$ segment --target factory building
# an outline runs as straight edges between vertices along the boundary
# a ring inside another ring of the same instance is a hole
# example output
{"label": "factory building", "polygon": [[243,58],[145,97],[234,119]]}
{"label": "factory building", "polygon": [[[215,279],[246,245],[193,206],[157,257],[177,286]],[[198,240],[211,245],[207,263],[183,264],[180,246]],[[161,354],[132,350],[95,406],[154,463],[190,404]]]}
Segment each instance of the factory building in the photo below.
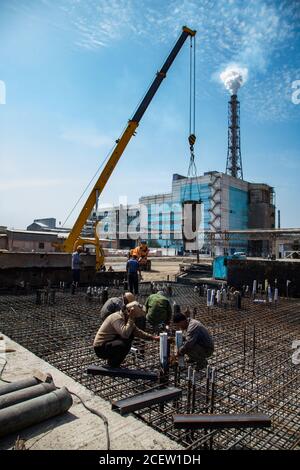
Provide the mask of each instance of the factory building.
{"label": "factory building", "polygon": [[[265,229],[275,228],[275,218],[274,189],[266,184],[251,183],[220,172],[212,171],[198,177],[188,178],[177,174],[173,175],[171,191],[167,193],[140,197],[138,205],[131,206],[126,209],[122,207],[109,208],[97,214],[100,225],[100,236],[119,240],[119,247],[132,247],[138,238],[147,240],[149,246],[165,248],[173,248],[178,254],[188,249],[183,236],[184,215],[183,208],[186,201],[198,201],[198,245],[201,253],[216,255],[226,253],[230,254],[241,251],[260,256],[269,252],[268,241],[249,241],[246,235],[240,235],[234,240],[224,241],[224,237],[218,241],[218,233],[233,230],[245,230],[258,228]],[[211,241],[210,233],[215,233],[214,244]],[[125,228],[127,223],[127,233]]]}
{"label": "factory building", "polygon": [[246,233],[226,236],[226,232],[256,229],[275,229],[275,199],[274,188],[266,184],[248,182],[244,180],[242,164],[240,126],[240,103],[236,94],[242,82],[241,76],[230,76],[225,84],[231,95],[228,105],[228,135],[226,173],[211,170],[198,177],[193,152],[193,144],[191,148],[191,160],[187,178],[175,173],[172,178],[171,191],[167,193],[140,197],[138,206],[110,208],[93,215],[99,222],[98,227],[99,237],[118,241],[119,248],[130,248],[135,245],[138,238],[146,240],[150,247],[157,248],[173,249],[176,254],[196,250],[201,253],[214,256],[231,254],[242,251],[250,256],[266,256],[271,254],[272,250],[270,239],[253,239]]}

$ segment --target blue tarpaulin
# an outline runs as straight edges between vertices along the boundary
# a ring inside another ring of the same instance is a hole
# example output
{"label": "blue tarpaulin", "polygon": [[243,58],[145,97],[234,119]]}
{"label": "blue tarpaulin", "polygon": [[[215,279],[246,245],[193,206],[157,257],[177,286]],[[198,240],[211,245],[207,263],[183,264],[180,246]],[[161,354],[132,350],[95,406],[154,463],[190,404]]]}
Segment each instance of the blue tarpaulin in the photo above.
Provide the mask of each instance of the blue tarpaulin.
{"label": "blue tarpaulin", "polygon": [[213,277],[216,279],[227,279],[227,259],[231,257],[225,256],[219,256],[215,258],[213,262]]}

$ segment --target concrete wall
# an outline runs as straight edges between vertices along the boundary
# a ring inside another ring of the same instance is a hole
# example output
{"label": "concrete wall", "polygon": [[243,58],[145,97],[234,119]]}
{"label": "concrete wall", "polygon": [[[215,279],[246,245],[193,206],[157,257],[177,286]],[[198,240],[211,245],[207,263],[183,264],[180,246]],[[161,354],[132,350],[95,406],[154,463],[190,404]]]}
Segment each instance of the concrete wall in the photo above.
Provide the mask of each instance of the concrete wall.
{"label": "concrete wall", "polygon": [[9,239],[8,244],[8,248],[10,251],[21,252],[41,251],[46,252],[54,252],[55,248],[52,246],[52,242],[46,241],[38,242],[40,241],[32,240],[15,240]]}
{"label": "concrete wall", "polygon": [[[0,253],[0,269],[15,268],[31,268],[35,267],[39,268],[44,267],[62,268],[71,267],[71,254],[67,253],[38,253],[24,252],[20,253],[12,252],[6,253]],[[91,255],[86,255],[81,255],[83,261],[86,266],[95,266],[95,257]]]}
{"label": "concrete wall", "polygon": [[264,280],[267,279],[273,286],[276,278],[280,296],[286,296],[286,281],[290,279],[289,292],[291,297],[300,297],[300,262],[294,261],[283,261],[251,260],[228,260],[227,269],[228,267],[228,274],[227,279],[228,285],[234,286],[240,288],[244,285],[249,285],[252,289],[253,280],[256,280],[264,285]]}
{"label": "concrete wall", "polygon": [[2,249],[7,250],[8,248],[8,240],[6,235],[4,235],[0,234],[0,249]]}
{"label": "concrete wall", "polygon": [[[63,253],[0,253],[0,290],[6,290],[11,288],[24,286],[26,284],[34,288],[46,286],[49,279],[52,285],[59,285],[60,280],[68,285],[71,284],[72,279],[71,268],[71,254]],[[123,280],[125,276],[125,272],[112,272],[96,273],[95,268],[95,255],[82,255],[83,266],[80,284],[84,286],[89,285],[107,285],[115,279]]]}

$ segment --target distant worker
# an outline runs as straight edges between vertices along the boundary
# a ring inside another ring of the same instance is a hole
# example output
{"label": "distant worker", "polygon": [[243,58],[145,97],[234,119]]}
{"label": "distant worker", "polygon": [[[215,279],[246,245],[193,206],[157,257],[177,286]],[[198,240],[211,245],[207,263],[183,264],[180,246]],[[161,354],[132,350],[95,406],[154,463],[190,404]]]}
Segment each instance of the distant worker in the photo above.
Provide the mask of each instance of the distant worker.
{"label": "distant worker", "polygon": [[111,265],[110,267],[109,265],[108,272],[114,272],[114,270]]}
{"label": "distant worker", "polygon": [[79,285],[80,279],[80,272],[82,265],[82,260],[80,259],[80,255],[83,251],[83,248],[80,244],[74,252],[73,251],[72,258],[71,266],[72,272],[72,293],[75,293],[75,288]]}
{"label": "distant worker", "polygon": [[127,262],[126,269],[128,276],[128,287],[130,292],[135,294],[136,296],[139,292],[139,276],[140,274],[140,279],[142,279],[140,267],[136,254],[130,257],[130,258]]}
{"label": "distant worker", "polygon": [[113,297],[107,300],[102,307],[100,314],[100,317],[103,322],[110,314],[117,312],[121,310],[129,303],[133,302],[135,300],[135,296],[130,292],[126,292],[123,296],[119,297]]}
{"label": "distant worker", "polygon": [[95,353],[99,358],[106,359],[108,366],[118,368],[125,359],[131,348],[134,337],[138,337],[147,340],[152,340],[159,341],[159,336],[154,336],[139,329],[135,324],[135,319],[145,315],[143,310],[142,310],[137,302],[130,302],[126,307],[124,311],[115,312],[107,317],[101,326],[97,333],[93,344]]}
{"label": "distant worker", "polygon": [[150,295],[147,299],[145,304],[146,310],[146,318],[149,323],[153,326],[157,326],[162,323],[166,325],[170,323],[172,315],[172,309],[168,298],[164,295],[163,291],[159,291]]}
{"label": "distant worker", "polygon": [[186,330],[186,335],[184,345],[178,350],[178,355],[182,356],[186,354],[189,358],[189,362],[195,362],[198,370],[205,368],[208,365],[207,358],[213,354],[214,350],[214,344],[212,336],[203,324],[199,321],[194,319],[188,320],[186,316],[180,313],[174,315],[173,321],[175,328],[179,328],[184,331]]}

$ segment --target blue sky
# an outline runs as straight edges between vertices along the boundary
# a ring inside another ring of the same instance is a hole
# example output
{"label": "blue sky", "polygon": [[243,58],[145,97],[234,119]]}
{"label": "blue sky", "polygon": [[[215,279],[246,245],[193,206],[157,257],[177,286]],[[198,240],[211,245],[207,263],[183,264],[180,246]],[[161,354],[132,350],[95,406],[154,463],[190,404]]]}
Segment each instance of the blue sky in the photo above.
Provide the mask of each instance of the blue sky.
{"label": "blue sky", "polygon": [[[63,221],[120,134],[185,24],[197,30],[197,79],[196,152],[198,173],[213,170],[225,171],[227,144],[227,103],[229,95],[218,78],[220,73],[228,64],[235,63],[248,69],[248,79],[239,94],[241,105],[241,136],[244,176],[246,180],[267,183],[275,187],[278,207],[281,211],[281,226],[300,226],[299,197],[300,106],[292,102],[292,83],[300,78],[300,6],[298,1],[231,0],[0,0],[0,80],[6,89],[6,104],[0,104],[0,224],[18,228],[26,227],[34,218],[53,217]],[[173,173],[186,174],[189,162],[188,133],[188,73],[189,61],[188,44],[185,44],[140,124],[137,135],[129,144],[100,199],[101,203],[117,203],[120,196],[127,196],[129,202],[136,202],[141,195],[169,192]],[[73,222],[80,209],[80,204],[67,224]]]}

